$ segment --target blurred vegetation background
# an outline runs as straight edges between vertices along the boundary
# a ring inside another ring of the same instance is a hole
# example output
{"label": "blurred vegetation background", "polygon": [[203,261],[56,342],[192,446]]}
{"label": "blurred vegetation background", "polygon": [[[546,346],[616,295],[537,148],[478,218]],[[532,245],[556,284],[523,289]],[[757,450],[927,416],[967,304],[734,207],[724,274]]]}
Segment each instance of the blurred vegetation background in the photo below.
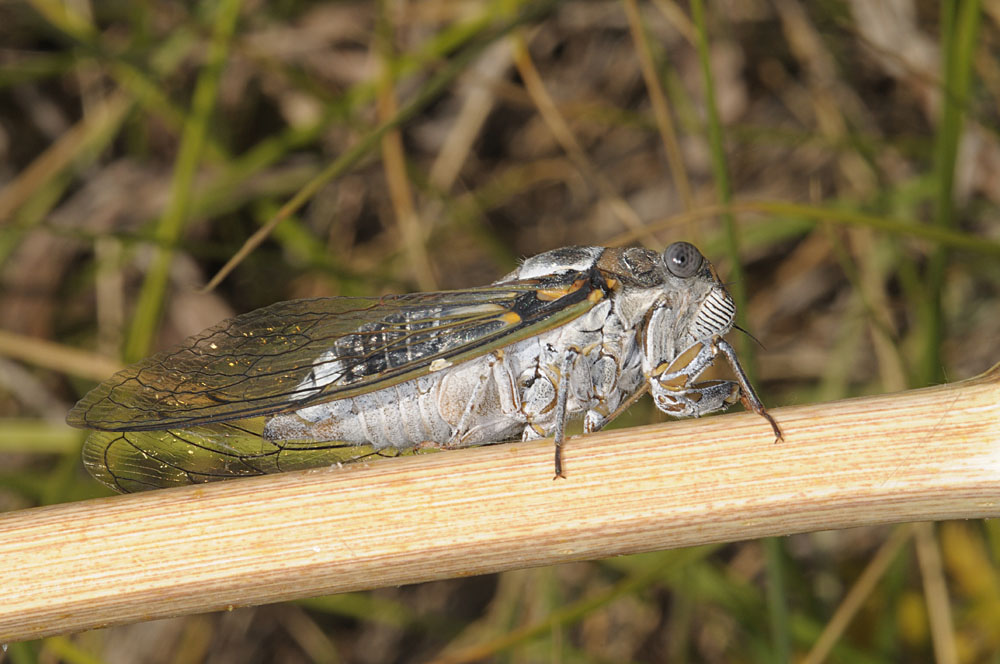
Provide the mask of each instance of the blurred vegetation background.
{"label": "blurred vegetation background", "polygon": [[[78,461],[83,434],[61,423],[70,404],[123,363],[164,348],[230,315],[289,298],[456,288],[487,283],[509,271],[521,257],[568,244],[695,242],[732,284],[745,324],[764,347],[737,340],[768,406],[888,392],[975,375],[1000,360],[1000,58],[1000,1],[798,2],[794,0],[528,2],[516,0],[376,2],[110,2],[17,0],[0,4],[0,511],[101,495]],[[10,646],[11,662],[549,662],[1000,661],[1000,530],[986,521],[819,533],[530,570],[119,627]],[[628,426],[661,417],[646,399],[621,419]],[[238,254],[242,258],[210,293],[201,288]]]}

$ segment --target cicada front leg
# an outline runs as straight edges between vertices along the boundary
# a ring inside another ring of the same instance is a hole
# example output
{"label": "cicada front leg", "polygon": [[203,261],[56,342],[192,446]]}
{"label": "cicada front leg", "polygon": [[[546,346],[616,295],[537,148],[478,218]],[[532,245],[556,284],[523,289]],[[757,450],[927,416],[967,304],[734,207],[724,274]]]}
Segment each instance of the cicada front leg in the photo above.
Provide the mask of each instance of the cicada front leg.
{"label": "cicada front leg", "polygon": [[709,381],[705,383],[695,383],[696,379],[713,363],[717,351],[713,343],[694,345],[669,362],[663,362],[651,372],[649,384],[652,397],[660,410],[676,417],[695,417],[718,410],[735,401],[735,393],[739,388],[738,384],[727,381]]}
{"label": "cicada front leg", "polygon": [[[677,417],[698,417],[724,408],[739,400],[747,409],[765,418],[771,426],[778,441],[782,439],[781,431],[774,419],[766,410],[753,389],[731,345],[719,336],[702,345],[692,359],[683,363],[690,354],[691,348],[666,366],[661,365],[658,371],[653,372],[650,382],[650,390],[658,409]],[[695,382],[696,378],[711,365],[720,353],[726,358],[737,377],[737,381],[715,380]]]}
{"label": "cicada front leg", "polygon": [[740,399],[745,408],[765,418],[771,426],[777,441],[783,440],[783,435],[777,423],[766,409],[754,390],[745,372],[739,362],[733,347],[723,339],[717,338],[712,342],[717,352],[722,352],[732,368],[739,382],[740,389]]}
{"label": "cicada front leg", "polygon": [[662,411],[676,417],[698,417],[725,408],[738,400],[740,395],[740,385],[734,381],[716,380],[696,382],[697,378],[713,363],[718,351],[714,342],[693,347],[698,349],[694,357],[688,360],[693,349],[688,349],[667,366],[662,365],[659,373],[653,372],[650,388],[656,406]]}
{"label": "cicada front leg", "polygon": [[737,382],[721,380],[712,380],[692,383],[681,389],[673,387],[663,387],[658,383],[653,384],[652,391],[657,407],[662,411],[677,417],[696,417],[720,410],[736,402],[740,397],[740,386]]}

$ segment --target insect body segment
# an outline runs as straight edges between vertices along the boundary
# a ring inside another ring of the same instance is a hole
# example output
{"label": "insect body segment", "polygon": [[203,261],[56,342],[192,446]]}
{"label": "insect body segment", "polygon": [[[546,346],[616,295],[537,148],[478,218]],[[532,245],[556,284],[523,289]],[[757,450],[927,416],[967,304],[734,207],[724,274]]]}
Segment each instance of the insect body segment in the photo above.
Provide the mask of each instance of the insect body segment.
{"label": "insect body segment", "polygon": [[[561,452],[567,420],[583,418],[585,432],[597,431],[646,389],[660,410],[679,417],[698,416],[721,409],[739,400],[776,426],[755,395],[730,346],[721,338],[734,326],[735,306],[711,266],[691,244],[675,243],[662,254],[638,248],[567,247],[529,258],[516,270],[490,286],[465,290],[374,298],[330,298],[279,303],[223,322],[170,351],[123,370],[88,394],[69,414],[69,423],[94,430],[84,447],[85,464],[98,479],[120,492],[339,463],[373,455],[386,456],[429,448],[453,448],[510,440],[556,437],[556,475],[562,475]],[[738,381],[696,381],[720,353],[734,368]]]}

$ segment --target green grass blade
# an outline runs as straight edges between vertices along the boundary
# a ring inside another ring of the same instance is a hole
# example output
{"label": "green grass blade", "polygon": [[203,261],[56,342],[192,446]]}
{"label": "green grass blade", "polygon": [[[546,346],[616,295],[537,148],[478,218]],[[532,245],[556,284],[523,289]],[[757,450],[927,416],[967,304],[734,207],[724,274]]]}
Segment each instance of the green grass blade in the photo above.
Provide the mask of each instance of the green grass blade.
{"label": "green grass blade", "polygon": [[191,113],[185,125],[173,178],[168,205],[157,229],[157,238],[160,242],[142,288],[124,352],[127,361],[135,361],[147,354],[159,323],[173,254],[173,246],[180,238],[188,215],[193,183],[202,155],[211,114],[215,107],[221,70],[226,60],[241,5],[240,0],[223,0],[219,7],[205,67],[201,73],[193,95]]}
{"label": "green grass blade", "polygon": [[[937,187],[933,224],[941,228],[951,229],[955,223],[955,201],[954,197],[955,171],[959,145],[963,130],[972,79],[976,41],[980,20],[980,8],[978,0],[955,0],[942,4],[943,58],[944,85],[941,118],[935,142],[935,175]],[[926,289],[924,342],[917,376],[918,384],[938,383],[944,380],[943,364],[941,353],[944,336],[944,324],[941,300],[948,257],[947,249],[939,246],[933,253],[928,267]]]}

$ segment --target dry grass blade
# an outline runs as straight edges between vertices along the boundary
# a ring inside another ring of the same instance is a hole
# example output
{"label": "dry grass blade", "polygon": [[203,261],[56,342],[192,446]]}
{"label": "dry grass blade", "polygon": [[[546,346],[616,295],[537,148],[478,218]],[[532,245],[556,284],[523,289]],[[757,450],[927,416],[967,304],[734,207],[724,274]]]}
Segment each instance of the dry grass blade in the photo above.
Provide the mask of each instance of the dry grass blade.
{"label": "dry grass blade", "polygon": [[67,374],[95,380],[101,380],[121,369],[121,364],[108,358],[93,353],[77,350],[61,344],[0,330],[0,355],[20,360],[34,365],[62,371]]}
{"label": "dry grass blade", "polygon": [[97,626],[337,592],[699,544],[871,524],[1000,515],[994,496],[1000,491],[1000,365],[969,381],[896,394],[775,410],[787,441],[774,445],[767,427],[752,413],[608,432],[569,441],[567,481],[551,481],[551,446],[547,441],[464,450],[343,469],[331,468],[28,510],[0,515],[0,596],[0,641],[19,640]]}
{"label": "dry grass blade", "polygon": [[46,182],[64,169],[93,143],[97,141],[111,129],[118,125],[131,106],[131,101],[125,94],[115,94],[65,133],[51,146],[40,154],[15,178],[0,189],[0,225],[11,221],[16,210],[22,205]]}
{"label": "dry grass blade", "polygon": [[[412,189],[407,175],[406,156],[401,132],[398,128],[386,133],[381,140],[381,150],[387,187],[394,211],[395,222],[399,231],[399,248],[408,260],[412,276],[421,290],[430,291],[437,289],[432,267],[426,251],[425,238],[420,219],[415,208]],[[376,105],[379,122],[388,124],[399,111],[393,76],[392,27],[390,13],[383,9],[379,22],[381,26],[376,32],[375,38],[380,70]]]}
{"label": "dry grass blade", "polygon": [[880,547],[841,603],[836,612],[826,625],[822,633],[806,656],[801,660],[801,664],[818,664],[826,659],[837,641],[843,634],[850,622],[857,614],[883,577],[890,564],[913,535],[913,526],[909,524],[897,528],[894,532]]}
{"label": "dry grass blade", "polygon": [[[685,167],[676,131],[670,114],[669,103],[660,83],[649,41],[644,32],[637,0],[626,0],[622,3],[629,21],[630,30],[637,46],[636,52],[638,56],[653,112],[673,179],[684,209],[689,210],[694,207],[694,195]],[[688,234],[693,238],[698,236],[696,226],[689,223]]]}
{"label": "dry grass blade", "polygon": [[935,657],[937,664],[956,664],[959,660],[951,614],[951,610],[938,541],[934,533],[933,524],[923,523],[915,526],[917,552],[925,589],[926,600],[933,638]]}
{"label": "dry grass blade", "polygon": [[530,57],[526,42],[522,35],[517,35],[510,40],[514,53],[514,62],[523,81],[525,88],[553,136],[584,176],[598,189],[615,216],[651,246],[656,246],[656,240],[645,228],[640,217],[614,189],[612,185],[592,166],[585,152],[560,112],[555,102],[548,93],[542,79]]}

